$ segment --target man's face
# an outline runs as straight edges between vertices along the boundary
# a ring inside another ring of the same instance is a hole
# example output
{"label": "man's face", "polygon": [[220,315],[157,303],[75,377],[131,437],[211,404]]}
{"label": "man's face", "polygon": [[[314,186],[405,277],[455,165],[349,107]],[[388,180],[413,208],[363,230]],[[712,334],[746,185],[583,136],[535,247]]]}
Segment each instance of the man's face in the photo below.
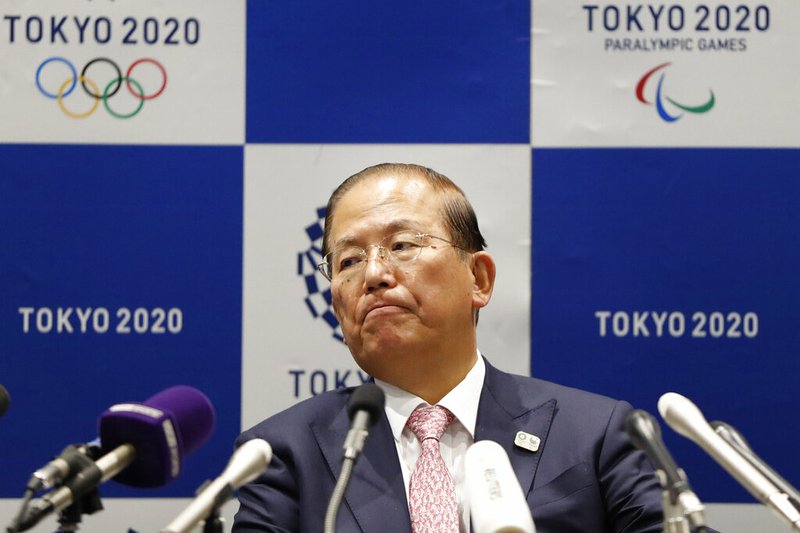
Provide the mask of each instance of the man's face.
{"label": "man's face", "polygon": [[[335,277],[332,281],[333,307],[342,328],[347,345],[359,366],[374,377],[393,383],[398,375],[425,371],[427,367],[447,360],[435,356],[443,355],[467,335],[474,335],[473,314],[473,278],[470,261],[460,256],[459,249],[434,239],[434,246],[423,248],[418,258],[412,262],[395,265],[379,258],[374,249],[368,249],[368,259],[362,271],[348,280]],[[409,229],[451,239],[442,221],[440,196],[433,191],[423,178],[388,175],[367,178],[356,185],[342,197],[335,208],[330,235],[330,250],[346,240],[366,249],[398,230]]]}

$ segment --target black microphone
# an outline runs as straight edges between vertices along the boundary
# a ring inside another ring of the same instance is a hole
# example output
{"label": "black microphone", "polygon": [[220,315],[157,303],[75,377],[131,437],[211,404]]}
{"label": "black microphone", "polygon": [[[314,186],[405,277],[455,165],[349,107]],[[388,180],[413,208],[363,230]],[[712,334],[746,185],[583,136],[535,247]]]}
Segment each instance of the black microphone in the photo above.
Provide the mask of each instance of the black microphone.
{"label": "black microphone", "polygon": [[664,504],[665,519],[673,508],[678,516],[672,517],[676,519],[687,518],[692,529],[705,527],[705,520],[703,506],[690,487],[684,471],[678,467],[663,441],[659,424],[652,415],[642,410],[635,410],[628,414],[625,420],[625,428],[633,444],[645,453],[654,464],[659,474],[659,479],[666,493]]}
{"label": "black microphone", "polygon": [[344,456],[341,474],[334,488],[325,516],[324,529],[325,533],[331,533],[335,531],[336,516],[348,484],[355,462],[363,449],[364,444],[368,434],[368,428],[376,423],[384,411],[385,397],[383,390],[373,383],[367,383],[355,389],[350,398],[347,410],[351,421],[351,425],[344,443]]}
{"label": "black microphone", "polygon": [[654,417],[644,410],[634,410],[628,414],[625,420],[625,428],[633,444],[647,455],[657,468],[663,473],[665,480],[663,484],[665,489],[669,490],[674,500],[679,493],[689,489],[689,485],[684,473],[679,468],[663,442],[660,427]]}
{"label": "black microphone", "polygon": [[8,392],[6,388],[0,383],[0,416],[2,416],[7,410],[10,403],[10,397]]}
{"label": "black microphone", "polygon": [[373,383],[368,383],[359,387],[353,392],[348,405],[348,415],[351,421],[351,427],[347,435],[344,445],[344,457],[355,460],[362,451],[368,432],[368,428],[378,420],[383,412],[385,403],[385,397],[383,391]]}

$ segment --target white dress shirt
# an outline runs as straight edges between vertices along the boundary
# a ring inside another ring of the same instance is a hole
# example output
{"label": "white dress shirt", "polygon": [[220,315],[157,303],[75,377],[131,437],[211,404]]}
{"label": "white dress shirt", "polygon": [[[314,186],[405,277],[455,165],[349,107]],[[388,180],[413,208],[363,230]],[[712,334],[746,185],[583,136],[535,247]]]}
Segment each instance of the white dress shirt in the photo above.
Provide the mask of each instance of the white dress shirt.
{"label": "white dress shirt", "polygon": [[[486,371],[483,359],[478,351],[476,362],[463,380],[444,397],[438,404],[448,409],[455,417],[454,421],[450,424],[440,440],[440,450],[445,463],[453,479],[459,511],[461,532],[468,533],[470,524],[469,505],[465,496],[464,469],[464,459],[467,448],[473,443],[479,401]],[[404,480],[406,495],[408,500],[410,479],[420,453],[420,444],[413,432],[406,427],[407,419],[418,406],[430,406],[424,400],[397,387],[376,379],[375,383],[384,391],[386,398],[385,409],[395,442]]]}

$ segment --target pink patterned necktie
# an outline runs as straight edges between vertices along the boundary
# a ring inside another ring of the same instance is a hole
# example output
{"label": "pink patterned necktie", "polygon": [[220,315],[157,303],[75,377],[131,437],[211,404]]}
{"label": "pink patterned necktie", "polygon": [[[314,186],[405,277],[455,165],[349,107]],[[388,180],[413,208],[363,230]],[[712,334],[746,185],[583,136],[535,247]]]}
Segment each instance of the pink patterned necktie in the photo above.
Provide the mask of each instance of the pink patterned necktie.
{"label": "pink patterned necktie", "polygon": [[439,441],[442,435],[454,418],[453,414],[441,405],[431,407],[418,407],[409,417],[407,425],[420,441],[421,451],[410,480],[409,495],[409,504],[413,533],[458,533],[459,527],[458,510],[453,481],[440,452]]}

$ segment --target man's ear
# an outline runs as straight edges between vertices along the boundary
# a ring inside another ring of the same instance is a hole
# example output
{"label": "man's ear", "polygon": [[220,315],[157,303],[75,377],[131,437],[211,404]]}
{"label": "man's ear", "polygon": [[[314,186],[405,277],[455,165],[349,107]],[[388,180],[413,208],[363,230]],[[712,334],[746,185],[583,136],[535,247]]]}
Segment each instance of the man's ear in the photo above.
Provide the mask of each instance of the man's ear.
{"label": "man's ear", "polygon": [[472,292],[473,308],[477,309],[484,307],[489,303],[493,290],[496,272],[496,266],[494,261],[488,253],[483,251],[472,253],[472,270],[474,281]]}

